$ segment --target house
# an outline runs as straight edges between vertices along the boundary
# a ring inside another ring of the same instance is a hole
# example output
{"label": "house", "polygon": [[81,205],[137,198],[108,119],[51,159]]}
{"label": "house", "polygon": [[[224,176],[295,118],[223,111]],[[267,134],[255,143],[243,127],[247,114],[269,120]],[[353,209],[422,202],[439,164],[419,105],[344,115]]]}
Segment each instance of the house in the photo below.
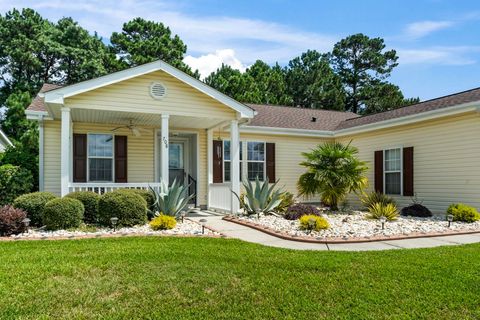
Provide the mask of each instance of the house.
{"label": "house", "polygon": [[0,130],[0,153],[4,151],[9,146],[13,146],[12,142],[11,142],[2,130]]}
{"label": "house", "polygon": [[[40,189],[63,195],[76,190],[92,190],[99,193],[126,187],[139,188],[158,187],[160,179],[171,181],[175,178],[189,182],[196,195],[196,204],[201,207],[229,211],[238,211],[238,202],[230,190],[239,192],[241,178],[268,177],[270,181],[277,180],[285,190],[296,193],[296,181],[305,169],[298,164],[303,160],[301,154],[326,141],[350,142],[359,149],[359,157],[369,164],[368,176],[371,188],[389,194],[396,198],[400,206],[408,205],[415,194],[434,212],[444,212],[452,202],[464,202],[480,208],[480,171],[477,166],[480,152],[480,116],[480,89],[475,89],[385,112],[361,117],[354,113],[261,105],[246,105],[232,99],[162,61],[157,61],[94,79],[63,87],[46,84],[27,110],[28,118],[40,121]],[[356,203],[355,197],[351,197],[352,204]]]}

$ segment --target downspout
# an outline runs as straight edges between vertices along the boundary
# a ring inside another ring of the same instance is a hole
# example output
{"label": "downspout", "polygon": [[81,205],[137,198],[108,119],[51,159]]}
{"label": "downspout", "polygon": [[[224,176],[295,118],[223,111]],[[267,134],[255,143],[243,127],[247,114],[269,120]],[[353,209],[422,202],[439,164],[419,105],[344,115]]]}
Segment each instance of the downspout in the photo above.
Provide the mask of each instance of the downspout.
{"label": "downspout", "polygon": [[39,115],[38,119],[39,129],[39,191],[44,191],[44,124],[43,115]]}

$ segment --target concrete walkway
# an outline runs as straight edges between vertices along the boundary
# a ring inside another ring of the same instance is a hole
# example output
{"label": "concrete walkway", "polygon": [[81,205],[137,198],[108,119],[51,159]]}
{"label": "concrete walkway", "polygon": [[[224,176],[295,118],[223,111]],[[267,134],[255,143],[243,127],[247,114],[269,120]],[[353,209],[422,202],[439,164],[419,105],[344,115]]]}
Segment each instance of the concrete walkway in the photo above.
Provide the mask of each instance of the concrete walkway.
{"label": "concrete walkway", "polygon": [[301,250],[321,250],[354,251],[387,250],[409,248],[424,248],[442,246],[465,244],[480,242],[480,234],[443,236],[427,238],[420,238],[400,240],[388,240],[375,242],[357,243],[333,244],[322,244],[301,242],[281,239],[251,228],[234,223],[222,220],[222,215],[206,212],[198,212],[188,216],[193,220],[207,219],[205,225],[223,234],[228,237],[259,244],[267,246]]}

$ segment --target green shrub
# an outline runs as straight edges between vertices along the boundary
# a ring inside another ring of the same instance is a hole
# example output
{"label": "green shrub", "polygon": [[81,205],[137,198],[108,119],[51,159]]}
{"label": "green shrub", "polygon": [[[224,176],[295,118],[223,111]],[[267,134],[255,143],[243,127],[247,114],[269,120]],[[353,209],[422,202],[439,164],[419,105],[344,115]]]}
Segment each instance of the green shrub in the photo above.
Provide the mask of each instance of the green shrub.
{"label": "green shrub", "polygon": [[361,196],[360,199],[365,208],[369,208],[375,204],[378,203],[385,205],[390,204],[396,205],[396,204],[395,200],[391,197],[382,193],[378,192],[373,192],[366,194],[366,193]]}
{"label": "green shrub", "polygon": [[130,192],[141,196],[147,203],[147,213],[148,219],[152,219],[155,216],[153,211],[154,209],[155,200],[155,196],[152,190],[138,189],[121,189],[118,191],[129,192]]}
{"label": "green shrub", "polygon": [[42,220],[47,230],[55,230],[72,228],[76,228],[80,226],[82,222],[84,211],[84,207],[82,203],[78,200],[71,198],[65,197],[63,198],[53,199],[46,204],[44,210]]}
{"label": "green shrub", "polygon": [[27,170],[18,166],[14,166],[9,164],[0,166],[0,205],[10,204],[19,196],[25,193],[30,192],[33,186],[33,178],[31,173]]}
{"label": "green shrub", "polygon": [[150,221],[150,225],[151,229],[156,231],[159,230],[164,230],[173,229],[176,225],[176,221],[174,217],[169,216],[161,214]]}
{"label": "green shrub", "polygon": [[374,219],[378,219],[383,216],[384,217],[389,221],[395,220],[398,218],[399,214],[398,210],[395,204],[390,203],[386,204],[382,203],[375,203],[368,208],[369,212],[369,213],[366,218]]}
{"label": "green shrub", "polygon": [[300,229],[304,230],[313,231],[318,231],[329,228],[329,224],[327,220],[324,218],[320,216],[312,215],[304,215],[299,218],[300,225]]}
{"label": "green shrub", "polygon": [[146,223],[147,219],[147,202],[140,196],[132,192],[125,192],[121,190],[106,193],[100,197],[98,208],[98,216],[100,225],[111,226],[111,217],[116,217],[119,219],[118,226],[125,226],[127,227]]}
{"label": "green shrub", "polygon": [[84,223],[97,223],[98,219],[98,203],[100,196],[94,192],[88,191],[78,191],[76,192],[69,193],[66,197],[72,198],[78,200],[83,204],[85,209],[84,216]]}
{"label": "green shrub", "polygon": [[9,236],[15,234],[19,234],[25,231],[25,225],[23,221],[26,217],[26,212],[20,209],[15,208],[7,205],[7,206],[0,207],[0,236]]}
{"label": "green shrub", "polygon": [[447,214],[449,214],[453,215],[453,220],[455,221],[470,222],[474,222],[480,220],[480,215],[477,210],[474,207],[466,205],[462,203],[457,203],[459,204],[453,204],[449,206],[447,210]]}
{"label": "green shrub", "polygon": [[48,202],[58,197],[54,194],[49,192],[35,192],[20,196],[14,200],[13,205],[15,208],[19,208],[26,211],[28,218],[31,219],[31,225],[36,226],[42,226],[42,217],[45,206]]}

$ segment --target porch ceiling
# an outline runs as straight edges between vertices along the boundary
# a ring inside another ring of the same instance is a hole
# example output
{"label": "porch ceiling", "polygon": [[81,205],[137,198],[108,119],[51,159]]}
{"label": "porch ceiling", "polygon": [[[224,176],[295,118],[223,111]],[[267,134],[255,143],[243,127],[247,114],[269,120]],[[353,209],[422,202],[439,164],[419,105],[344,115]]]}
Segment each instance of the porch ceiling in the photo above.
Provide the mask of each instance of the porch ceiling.
{"label": "porch ceiling", "polygon": [[[161,114],[149,114],[133,112],[117,112],[97,110],[75,109],[71,109],[72,122],[96,123],[101,124],[128,125],[132,121],[134,125],[149,127],[161,127]],[[194,129],[208,128],[212,127],[220,123],[225,121],[225,119],[212,118],[206,117],[195,117],[171,115],[169,121],[169,127],[182,128],[196,128]]]}

